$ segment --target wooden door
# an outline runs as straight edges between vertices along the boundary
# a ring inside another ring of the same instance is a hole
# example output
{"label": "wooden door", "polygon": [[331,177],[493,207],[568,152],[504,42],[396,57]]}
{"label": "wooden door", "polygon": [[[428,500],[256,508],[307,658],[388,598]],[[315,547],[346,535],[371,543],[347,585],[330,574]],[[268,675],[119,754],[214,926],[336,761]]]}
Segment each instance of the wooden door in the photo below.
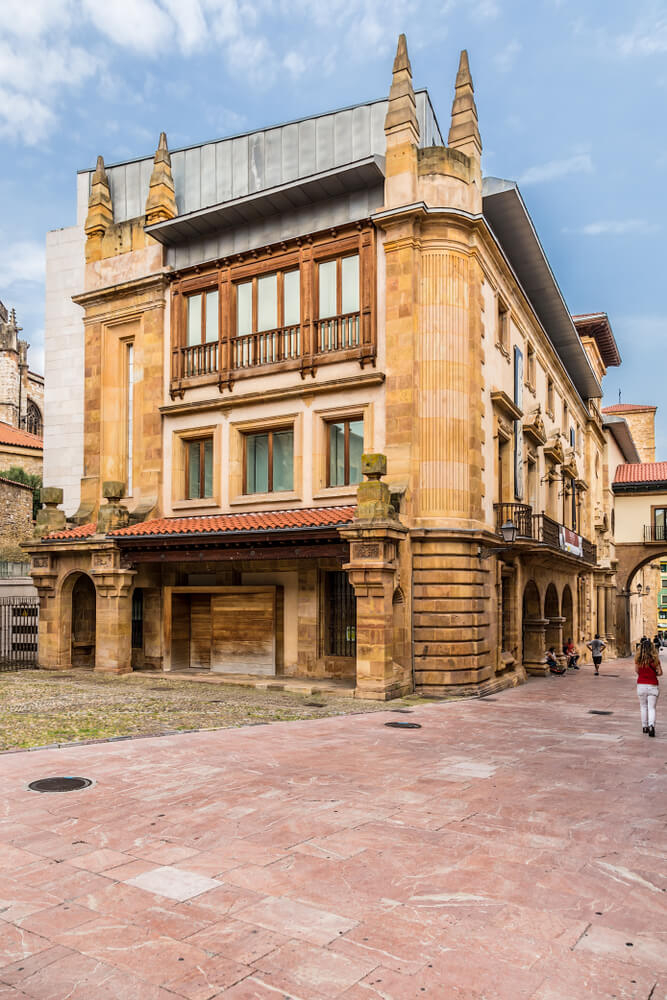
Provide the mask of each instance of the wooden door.
{"label": "wooden door", "polygon": [[275,675],[275,591],[240,591],[211,595],[212,636],[211,659],[211,669],[216,672]]}
{"label": "wooden door", "polygon": [[207,595],[193,594],[190,600],[191,604],[190,623],[190,669],[209,670],[211,666],[211,597]]}

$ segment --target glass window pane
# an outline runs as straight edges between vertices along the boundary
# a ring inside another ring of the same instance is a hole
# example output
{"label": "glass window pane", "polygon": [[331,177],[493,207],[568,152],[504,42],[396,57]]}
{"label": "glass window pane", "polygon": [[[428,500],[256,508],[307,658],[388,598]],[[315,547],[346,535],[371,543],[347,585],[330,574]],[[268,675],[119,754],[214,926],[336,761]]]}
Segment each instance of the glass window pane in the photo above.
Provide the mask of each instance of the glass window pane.
{"label": "glass window pane", "polygon": [[278,324],[277,313],[277,275],[273,273],[259,278],[257,282],[257,302],[258,331],[271,330],[276,329]]}
{"label": "glass window pane", "polygon": [[209,498],[213,496],[213,440],[210,438],[204,441],[204,497]]}
{"label": "glass window pane", "polygon": [[192,499],[199,498],[200,494],[200,445],[199,441],[188,442],[188,489],[187,498]]}
{"label": "glass window pane", "polygon": [[349,427],[349,484],[355,484],[362,481],[361,460],[364,446],[363,431],[363,421],[351,421]]}
{"label": "glass window pane", "polygon": [[268,434],[250,435],[246,437],[246,475],[247,493],[261,493],[268,492]]}
{"label": "glass window pane", "polygon": [[336,301],[336,261],[328,261],[319,265],[319,318],[325,318],[337,314]]}
{"label": "glass window pane", "polygon": [[217,290],[206,293],[206,306],[205,335],[207,343],[218,339],[218,291]]}
{"label": "glass window pane", "polygon": [[359,256],[356,255],[348,257],[342,259],[342,313],[359,312]]}
{"label": "glass window pane", "polygon": [[291,491],[293,487],[293,430],[274,432],[273,437],[273,491]]}
{"label": "glass window pane", "polygon": [[201,294],[189,296],[187,300],[187,345],[192,346],[201,343],[201,318],[202,298]]}
{"label": "glass window pane", "polygon": [[331,423],[329,426],[329,485],[332,486],[344,485],[344,423]]}
{"label": "glass window pane", "polygon": [[237,335],[242,336],[252,333],[252,282],[246,282],[241,284],[237,285],[236,291],[237,297]]}
{"label": "glass window pane", "polygon": [[284,326],[298,325],[300,322],[300,274],[298,270],[295,270],[284,273]]}

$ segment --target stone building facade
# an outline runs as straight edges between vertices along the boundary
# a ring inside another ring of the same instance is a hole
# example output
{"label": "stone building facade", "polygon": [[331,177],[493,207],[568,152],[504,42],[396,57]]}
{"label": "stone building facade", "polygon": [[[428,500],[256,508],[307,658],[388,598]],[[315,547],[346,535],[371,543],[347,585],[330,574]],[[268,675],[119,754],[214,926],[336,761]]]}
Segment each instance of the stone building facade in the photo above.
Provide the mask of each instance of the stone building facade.
{"label": "stone building facade", "polygon": [[15,310],[9,311],[0,301],[0,422],[25,430],[39,438],[43,438],[44,384],[44,377],[29,370],[28,357],[29,344],[18,337],[21,330],[17,323]]}
{"label": "stone building facade", "polygon": [[[32,548],[33,578],[40,594],[40,663],[53,670],[79,664],[120,673],[134,668],[336,678],[364,697],[389,699],[407,691],[481,693],[545,673],[545,647],[589,636],[595,624],[599,588],[613,579],[613,561],[599,564],[597,545],[609,534],[609,492],[601,485],[607,439],[600,407],[604,372],[621,361],[609,326],[569,315],[516,184],[482,176],[480,134],[467,53],[461,53],[447,140],[442,136],[428,93],[414,90],[405,37],[400,36],[388,99],[171,153],[163,133],[154,157],[80,173],[78,225],[60,232],[47,305],[47,376],[61,364],[49,310],[72,319],[69,398],[81,433],[59,449],[47,444],[48,506],[39,519],[44,538]],[[78,321],[67,312],[70,296],[79,310]]]}
{"label": "stone building facade", "polygon": [[26,540],[31,537],[33,528],[33,492],[31,487],[0,477],[0,550],[16,547],[17,541]]}

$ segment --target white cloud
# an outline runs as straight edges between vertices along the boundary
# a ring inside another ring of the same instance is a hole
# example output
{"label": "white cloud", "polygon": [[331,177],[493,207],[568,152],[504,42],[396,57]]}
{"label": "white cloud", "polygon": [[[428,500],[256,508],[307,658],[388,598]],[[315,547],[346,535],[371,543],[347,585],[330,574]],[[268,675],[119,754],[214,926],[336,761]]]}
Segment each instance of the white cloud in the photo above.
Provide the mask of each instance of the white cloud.
{"label": "white cloud", "polygon": [[577,228],[563,228],[563,232],[586,236],[619,236],[637,234],[648,235],[659,231],[659,226],[642,219],[628,219],[626,220],[603,220],[587,224]]}
{"label": "white cloud", "polygon": [[594,169],[590,153],[581,153],[565,159],[556,159],[543,164],[528,168],[519,178],[519,183],[526,185],[554,180],[569,175],[579,173],[592,173]]}
{"label": "white cloud", "polygon": [[498,3],[494,0],[479,0],[476,4],[471,5],[471,15],[474,21],[482,21],[491,20],[497,18],[500,14],[500,8]]}
{"label": "white cloud", "polygon": [[155,53],[164,48],[169,40],[174,28],[174,21],[159,5],[151,0],[113,0],[104,4],[96,0],[82,0],[82,9],[100,33],[118,45],[146,53]]}
{"label": "white cloud", "polygon": [[497,69],[501,72],[508,72],[513,66],[519,53],[522,49],[522,44],[515,39],[506,45],[493,59]]}
{"label": "white cloud", "polygon": [[635,26],[633,30],[617,36],[615,40],[615,47],[618,53],[624,57],[645,56],[667,53],[667,17],[663,16],[650,23],[645,21]]}
{"label": "white cloud", "polygon": [[11,242],[5,232],[0,239],[0,280],[2,289],[8,289],[20,281],[43,282],[45,274],[45,247],[43,243],[35,241],[19,241]]}

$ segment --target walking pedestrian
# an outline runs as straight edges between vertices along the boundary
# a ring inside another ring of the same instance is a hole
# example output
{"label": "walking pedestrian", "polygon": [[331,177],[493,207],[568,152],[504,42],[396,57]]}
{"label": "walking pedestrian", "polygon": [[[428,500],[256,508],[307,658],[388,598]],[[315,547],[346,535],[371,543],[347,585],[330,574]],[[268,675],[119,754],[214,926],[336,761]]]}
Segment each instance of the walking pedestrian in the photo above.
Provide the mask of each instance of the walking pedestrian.
{"label": "walking pedestrian", "polygon": [[606,644],[597,633],[593,639],[586,644],[587,648],[591,650],[595,671],[595,676],[599,676],[599,669],[602,659],[602,651],[606,648]]}
{"label": "walking pedestrian", "polygon": [[637,675],[637,691],[640,704],[642,731],[650,737],[655,737],[656,706],[659,695],[659,684],[658,677],[663,675],[659,655],[650,639],[642,639],[635,657],[635,671]]}

